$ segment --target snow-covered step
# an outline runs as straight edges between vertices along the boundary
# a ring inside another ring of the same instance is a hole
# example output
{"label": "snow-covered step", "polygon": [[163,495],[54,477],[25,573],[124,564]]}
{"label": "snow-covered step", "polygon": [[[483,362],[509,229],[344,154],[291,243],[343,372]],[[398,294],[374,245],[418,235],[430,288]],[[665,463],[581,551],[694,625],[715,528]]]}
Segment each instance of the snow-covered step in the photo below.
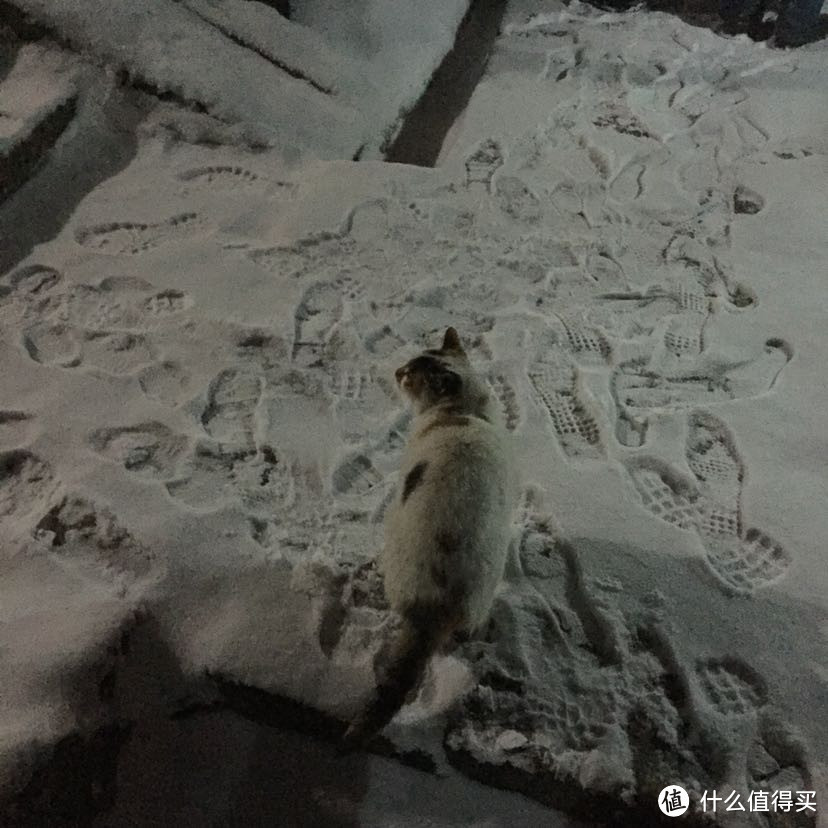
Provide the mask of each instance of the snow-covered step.
{"label": "snow-covered step", "polygon": [[5,198],[25,181],[42,162],[73,116],[77,91],[74,82],[78,64],[57,49],[48,50],[36,44],[29,44],[20,49],[12,69],[0,85],[0,200]]}

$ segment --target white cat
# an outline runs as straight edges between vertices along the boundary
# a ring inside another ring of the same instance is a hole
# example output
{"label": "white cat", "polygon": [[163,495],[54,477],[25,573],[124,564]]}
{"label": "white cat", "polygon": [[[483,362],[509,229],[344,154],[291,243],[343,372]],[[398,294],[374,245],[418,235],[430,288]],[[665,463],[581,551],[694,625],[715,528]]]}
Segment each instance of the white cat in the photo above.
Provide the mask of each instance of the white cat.
{"label": "white cat", "polygon": [[487,386],[474,373],[455,329],[448,327],[440,350],[427,350],[396,371],[396,381],[413,406],[412,434],[403,457],[399,489],[386,517],[384,546],[379,562],[388,602],[402,617],[402,632],[371,702],[349,727],[344,740],[351,745],[361,744],[387,724],[418,685],[430,657],[455,631],[474,632],[487,621],[495,591],[502,577],[508,549],[514,490],[512,465],[497,411],[490,401]]}

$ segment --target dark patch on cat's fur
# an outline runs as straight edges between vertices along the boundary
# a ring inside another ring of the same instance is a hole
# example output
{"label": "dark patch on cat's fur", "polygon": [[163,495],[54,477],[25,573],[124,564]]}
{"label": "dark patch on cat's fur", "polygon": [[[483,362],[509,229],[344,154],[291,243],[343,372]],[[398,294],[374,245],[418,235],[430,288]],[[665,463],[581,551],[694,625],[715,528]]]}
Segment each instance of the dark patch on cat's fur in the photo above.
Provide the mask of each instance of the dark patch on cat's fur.
{"label": "dark patch on cat's fur", "polygon": [[449,370],[444,370],[427,375],[427,380],[430,386],[435,393],[442,398],[459,396],[462,386],[462,378],[456,373]]}
{"label": "dark patch on cat's fur", "polygon": [[404,486],[401,497],[402,503],[405,503],[409,497],[421,482],[428,464],[424,461],[415,465],[407,475],[404,482]]}
{"label": "dark patch on cat's fur", "polygon": [[418,371],[427,374],[438,373],[447,370],[447,364],[434,356],[425,355],[421,355],[409,361],[405,367],[409,371]]}

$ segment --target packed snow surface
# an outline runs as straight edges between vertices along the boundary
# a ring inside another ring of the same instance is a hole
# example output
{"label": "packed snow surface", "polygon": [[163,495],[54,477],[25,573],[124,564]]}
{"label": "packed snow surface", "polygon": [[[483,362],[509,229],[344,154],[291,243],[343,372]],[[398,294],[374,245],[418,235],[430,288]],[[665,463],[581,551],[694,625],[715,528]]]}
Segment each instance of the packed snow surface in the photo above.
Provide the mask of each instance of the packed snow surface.
{"label": "packed snow surface", "polygon": [[[71,46],[200,108],[190,113],[168,104],[140,115],[134,155],[82,195],[58,230],[0,277],[0,782],[5,796],[24,790],[52,747],[73,734],[95,734],[114,717],[137,723],[120,743],[114,811],[95,824],[126,824],[134,812],[169,815],[164,767],[180,773],[180,820],[264,807],[244,769],[282,779],[280,762],[254,758],[258,726],[210,712],[212,675],[346,721],[371,693],[374,661],[395,629],[374,564],[410,418],[394,388],[393,370],[455,325],[501,408],[523,479],[506,576],[485,631],[433,662],[419,696],[386,731],[401,754],[424,757],[437,777],[374,758],[344,788],[324,745],[270,732],[267,753],[320,769],[320,786],[306,801],[319,815],[347,813],[353,824],[566,825],[559,811],[656,813],[656,795],[666,784],[682,784],[696,803],[704,792],[814,791],[818,803],[828,798],[826,491],[825,280],[828,257],[828,66],[824,41],[791,52],[713,33],[660,12],[603,13],[582,4],[524,3],[510,5],[486,73],[433,169],[347,160],[364,144],[377,152],[384,132],[414,100],[450,42],[467,4],[442,4],[428,27],[400,2],[398,27],[383,3],[367,3],[360,36],[333,3],[312,2],[290,22],[255,2],[195,0],[144,3],[14,1],[63,36],[63,46],[22,46],[0,85],[0,150],[8,153],[84,85]],[[91,123],[88,100],[55,140],[32,144],[44,155],[37,173],[0,206],[5,228],[19,209],[49,211],[50,172]],[[770,815],[716,815],[722,824],[781,825],[784,814]],[[169,716],[190,707],[216,719],[208,732]],[[388,793],[412,785],[433,813]],[[186,744],[205,766],[179,761]]]}

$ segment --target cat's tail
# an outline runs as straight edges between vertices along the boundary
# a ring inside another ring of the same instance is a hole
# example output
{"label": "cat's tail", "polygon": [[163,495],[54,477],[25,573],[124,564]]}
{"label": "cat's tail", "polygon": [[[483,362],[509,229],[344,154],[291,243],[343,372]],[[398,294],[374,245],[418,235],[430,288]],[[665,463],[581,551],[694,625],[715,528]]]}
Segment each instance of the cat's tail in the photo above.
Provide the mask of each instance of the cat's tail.
{"label": "cat's tail", "polygon": [[394,646],[387,668],[379,681],[373,696],[366,708],[353,720],[343,737],[343,745],[347,750],[361,747],[386,726],[405,702],[408,694],[420,683],[430,657],[449,637],[460,624],[461,618],[458,611],[432,607],[428,612],[418,607],[417,611],[404,616],[401,634]]}

